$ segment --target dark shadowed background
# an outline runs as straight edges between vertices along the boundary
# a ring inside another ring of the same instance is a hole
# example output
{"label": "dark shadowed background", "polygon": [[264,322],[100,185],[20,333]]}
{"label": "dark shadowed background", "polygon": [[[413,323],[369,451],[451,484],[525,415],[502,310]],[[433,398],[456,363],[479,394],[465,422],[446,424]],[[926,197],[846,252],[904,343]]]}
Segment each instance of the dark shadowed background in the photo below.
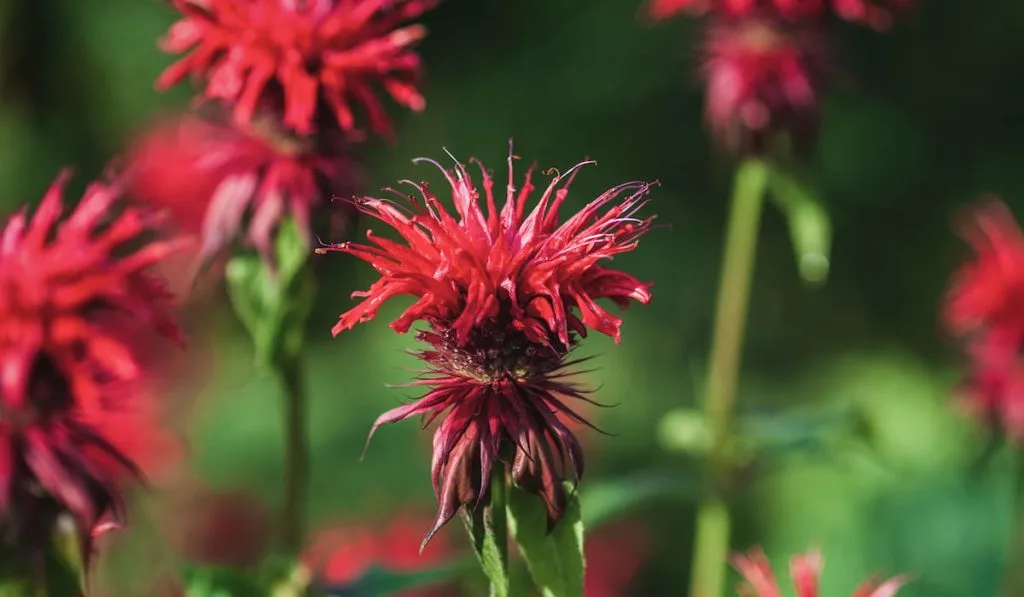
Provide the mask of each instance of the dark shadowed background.
{"label": "dark shadowed background", "polygon": [[[763,221],[740,398],[743,411],[779,419],[792,408],[853,407],[862,414],[854,437],[840,437],[826,448],[787,455],[750,482],[743,494],[734,548],[762,544],[781,572],[788,554],[816,545],[825,553],[824,594],[843,595],[870,572],[909,572],[916,580],[902,595],[936,597],[995,594],[1011,506],[1007,458],[999,452],[987,468],[971,470],[986,436],[950,406],[959,374],[956,346],[944,337],[936,315],[951,271],[967,251],[951,227],[956,210],[986,193],[999,193],[1018,214],[1024,214],[1024,5],[1014,0],[959,2],[933,0],[887,35],[834,22],[830,37],[844,69],[841,85],[828,95],[822,140],[812,164],[835,227],[830,279],[819,289],[799,281],[784,217],[771,208]],[[397,143],[374,141],[364,148],[367,193],[403,178],[438,178],[429,167],[411,165],[412,157],[480,157],[502,176],[509,137],[524,160],[564,170],[587,156],[598,161],[579,175],[569,199],[577,206],[614,184],[633,179],[661,180],[650,208],[663,224],[616,265],[655,283],[653,305],[629,309],[620,346],[595,335],[584,343],[600,368],[589,377],[600,401],[618,405],[591,414],[609,437],[581,429],[589,455],[585,485],[644,471],[674,469],[682,480],[694,478],[692,465],[660,421],[667,411],[696,405],[705,366],[730,179],[730,161],[711,151],[701,122],[702,97],[693,59],[698,23],[686,17],[654,27],[643,22],[633,0],[447,0],[424,19],[431,32],[421,46],[427,69],[427,111],[414,115],[395,108]],[[170,59],[155,48],[175,13],[157,0],[0,0],[0,202],[5,213],[37,200],[61,166],[76,166],[76,193],[153,117],[185,106],[191,91],[186,85],[164,95],[153,90],[153,80]],[[313,465],[311,515],[317,523],[364,518],[378,520],[407,507],[432,510],[428,439],[413,422],[381,429],[361,463],[359,454],[373,418],[409,393],[384,385],[408,380],[413,338],[390,332],[386,309],[377,320],[333,340],[328,330],[351,303],[348,294],[372,281],[370,268],[338,253],[324,257],[319,305],[310,329]],[[190,405],[188,432],[194,464],[208,484],[259,492],[271,505],[281,498],[277,386],[253,370],[248,339],[221,302],[211,338],[198,336],[212,378],[197,396],[174,396]],[[627,516],[650,535],[653,548],[633,589],[635,595],[683,595],[692,533],[692,507],[683,500],[658,500]],[[134,519],[145,528],[148,514],[141,506]]]}

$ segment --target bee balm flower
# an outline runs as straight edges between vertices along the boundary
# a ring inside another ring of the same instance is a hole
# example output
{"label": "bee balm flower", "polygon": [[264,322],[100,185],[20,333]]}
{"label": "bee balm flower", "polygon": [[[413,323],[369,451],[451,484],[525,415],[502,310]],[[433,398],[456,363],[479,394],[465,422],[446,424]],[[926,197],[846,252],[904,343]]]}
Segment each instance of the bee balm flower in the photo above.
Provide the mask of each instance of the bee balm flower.
{"label": "bee balm flower", "polygon": [[466,167],[459,163],[451,173],[443,170],[456,210],[451,214],[425,184],[413,185],[419,197],[398,194],[400,201],[366,198],[358,201],[359,210],[397,231],[400,243],[368,233],[369,245],[345,243],[322,249],[349,253],[371,264],[381,276],[367,291],[354,294],[364,300],[339,318],[334,334],[374,317],[382,303],[398,295],[412,295],[417,301],[390,325],[397,332],[405,334],[416,320],[426,322],[418,338],[429,346],[419,354],[428,368],[413,385],[428,388],[422,399],[387,412],[377,419],[374,428],[419,414],[425,415],[428,423],[448,412],[434,434],[433,481],[440,506],[427,540],[464,505],[479,505],[487,499],[489,475],[495,465],[507,468],[518,485],[543,497],[550,525],[561,519],[566,501],[563,478],[579,479],[583,472],[582,449],[560,416],[585,424],[569,404],[574,400],[587,400],[582,390],[567,379],[573,363],[565,357],[589,328],[619,340],[621,321],[595,301],[607,297],[624,309],[631,301],[650,302],[650,286],[623,272],[604,267],[602,261],[634,249],[652,222],[634,215],[645,205],[649,183],[624,183],[605,192],[560,224],[559,215],[578,167],[555,176],[531,210],[528,204],[533,188],[531,168],[520,189],[516,189],[511,155],[506,200],[498,207],[492,178],[482,165],[479,190]]}
{"label": "bee balm flower", "polygon": [[142,374],[132,345],[126,342],[113,321],[118,317],[134,318],[165,335],[178,339],[177,328],[165,310],[169,298],[162,284],[147,275],[146,270],[176,249],[174,244],[144,237],[157,223],[149,213],[130,206],[115,212],[116,189],[93,183],[74,212],[60,224],[62,188],[68,176],[63,173],[51,187],[31,219],[23,212],[11,217],[0,233],[0,541],[9,540],[20,546],[48,541],[56,516],[66,512],[74,517],[86,545],[103,516],[119,513],[118,476],[114,468],[137,471],[131,455],[120,452],[117,425],[132,425],[135,418],[122,416],[140,396],[135,391]]}
{"label": "bee balm flower", "polygon": [[[169,210],[179,228],[187,233],[200,235],[199,261],[204,264],[223,252],[241,237],[270,263],[273,253],[273,235],[282,219],[291,216],[308,239],[312,237],[311,220],[332,220],[337,227],[343,225],[350,215],[342,203],[340,211],[328,201],[333,194],[350,195],[354,186],[355,168],[340,144],[335,147],[323,142],[317,144],[273,130],[268,121],[261,121],[262,127],[236,126],[197,117],[186,117],[161,124],[140,139],[129,154],[130,195],[155,207]],[[330,217],[313,217],[329,213]]]}
{"label": "bee balm flower", "polygon": [[778,17],[789,22],[816,20],[831,14],[848,21],[862,23],[882,30],[891,24],[893,13],[909,10],[915,4],[915,0],[652,0],[649,6],[649,16],[659,20],[669,18],[681,12],[702,13],[708,12],[729,18],[747,17],[759,13]]}
{"label": "bee balm flower", "polygon": [[324,118],[332,118],[345,132],[357,128],[354,106],[363,111],[374,132],[389,134],[390,123],[373,87],[380,86],[397,102],[419,112],[425,105],[419,90],[422,63],[411,47],[426,34],[421,25],[398,26],[417,17],[436,4],[437,0],[173,0],[174,6],[185,16],[172,27],[161,45],[166,52],[186,54],[160,75],[156,87],[166,89],[191,74],[204,83],[206,97],[223,101],[232,106],[236,122],[246,125],[261,106],[282,113],[284,125],[301,134],[313,133]]}
{"label": "bee balm flower", "polygon": [[966,339],[972,373],[966,387],[965,398],[968,409],[995,423],[1015,441],[1024,441],[1024,315],[1024,237],[1010,212],[1003,204],[993,201],[974,212],[963,233],[976,252],[975,259],[962,266],[955,276],[947,301],[944,315],[947,326],[955,335]]}
{"label": "bee balm flower", "polygon": [[[732,558],[733,564],[744,578],[745,584],[741,586],[739,594],[745,597],[780,597],[782,593],[764,553],[759,548],[744,554],[737,554]],[[792,558],[790,564],[790,573],[796,592],[796,597],[817,597],[819,593],[819,578],[824,562],[819,552],[812,551]],[[898,577],[882,582],[871,580],[866,581],[853,591],[852,597],[893,597],[906,582],[906,578]]]}
{"label": "bee balm flower", "polygon": [[761,152],[769,149],[774,136],[784,134],[800,145],[815,136],[818,126],[822,75],[824,71],[824,44],[815,29],[788,26],[771,19],[752,18],[735,21],[717,21],[710,26],[705,44],[703,73],[707,83],[705,118],[714,136],[724,147],[743,152]]}

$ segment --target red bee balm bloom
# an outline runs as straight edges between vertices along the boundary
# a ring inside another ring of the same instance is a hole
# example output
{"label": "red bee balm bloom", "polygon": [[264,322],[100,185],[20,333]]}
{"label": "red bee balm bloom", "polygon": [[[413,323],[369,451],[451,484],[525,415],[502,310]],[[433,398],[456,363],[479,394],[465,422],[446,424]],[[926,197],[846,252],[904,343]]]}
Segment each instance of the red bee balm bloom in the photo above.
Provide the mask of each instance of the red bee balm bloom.
{"label": "red bee balm bloom", "polygon": [[584,470],[579,442],[557,414],[585,423],[567,404],[567,399],[586,399],[581,390],[567,380],[567,354],[589,327],[619,340],[621,322],[594,301],[604,296],[624,308],[630,301],[649,302],[649,286],[630,275],[601,266],[600,261],[634,249],[652,221],[633,216],[645,203],[650,184],[637,182],[620,185],[605,192],[560,226],[558,216],[578,167],[554,178],[532,210],[526,208],[533,187],[530,169],[520,190],[515,189],[510,155],[507,197],[500,211],[496,205],[491,175],[480,165],[486,209],[480,206],[480,194],[463,164],[446,174],[457,214],[451,215],[425,184],[414,185],[421,197],[401,196],[407,205],[366,197],[357,203],[363,212],[395,229],[405,243],[391,241],[368,233],[372,245],[340,244],[324,249],[351,253],[372,265],[382,277],[365,292],[354,294],[365,299],[341,317],[334,334],[374,317],[381,304],[396,295],[412,295],[418,300],[390,325],[402,334],[418,319],[429,324],[417,337],[431,346],[420,354],[429,369],[413,385],[430,388],[422,399],[383,414],[373,427],[426,413],[428,423],[448,410],[434,437],[433,480],[441,506],[427,540],[465,504],[480,504],[487,498],[490,469],[499,459],[508,463],[516,484],[541,495],[547,504],[549,523],[554,524],[564,512],[566,496],[562,481],[568,462],[577,481]]}
{"label": "red bee balm bloom", "polygon": [[[781,597],[782,593],[764,553],[757,548],[746,554],[738,554],[733,557],[733,564],[747,582],[740,589],[739,594],[745,597]],[[796,592],[796,597],[817,597],[819,593],[819,577],[824,564],[820,553],[812,551],[792,558],[790,564],[790,572]],[[852,597],[893,597],[906,582],[906,578],[898,577],[882,582],[871,580],[865,581],[852,593]]]}
{"label": "red bee balm bloom", "polygon": [[[454,552],[442,534],[421,553],[418,547],[420,529],[425,522],[418,517],[408,514],[401,514],[383,528],[360,525],[335,527],[318,533],[303,558],[308,568],[314,570],[323,583],[331,587],[339,587],[358,581],[362,575],[374,567],[403,572],[413,572],[443,563]],[[457,592],[450,586],[428,586],[398,593],[398,597],[445,597]]]}
{"label": "red bee balm bloom", "polygon": [[887,28],[891,23],[893,13],[908,11],[916,0],[652,0],[649,6],[649,13],[651,17],[658,20],[670,18],[681,12],[701,13],[710,12],[732,18],[750,16],[756,13],[772,13],[788,21],[794,22],[820,18],[831,13],[845,20],[861,23],[880,29]]}
{"label": "red bee balm bloom", "polygon": [[49,528],[58,512],[67,511],[75,517],[85,538],[105,514],[118,511],[117,480],[110,469],[112,462],[134,471],[134,463],[114,446],[123,434],[105,434],[115,425],[131,424],[132,417],[121,417],[138,397],[133,388],[142,376],[132,347],[117,333],[121,328],[110,323],[114,316],[137,318],[162,333],[178,339],[176,326],[163,309],[169,298],[163,286],[144,272],[175,249],[173,244],[160,241],[140,242],[140,237],[157,223],[149,213],[130,206],[114,213],[115,189],[97,184],[91,185],[76,210],[62,224],[57,222],[62,210],[60,197],[67,173],[52,185],[31,220],[22,212],[9,219],[0,236],[0,537],[12,538],[17,543],[49,540]]}
{"label": "red bee balm bloom", "polygon": [[946,304],[945,321],[955,335],[968,338],[968,353],[971,358],[973,373],[966,392],[968,408],[996,422],[1017,442],[1024,440],[1024,317],[1024,238],[1011,213],[1003,204],[993,201],[974,212],[963,233],[976,252],[976,258],[962,267],[955,276]]}
{"label": "red bee balm bloom", "polygon": [[[161,125],[138,142],[130,154],[129,167],[131,186],[128,192],[135,198],[171,211],[180,226],[187,231],[201,234],[200,262],[205,263],[236,241],[248,214],[246,240],[270,261],[273,253],[273,234],[283,217],[291,216],[308,238],[312,211],[331,207],[327,200],[333,193],[350,194],[354,184],[354,170],[351,161],[341,155],[316,151],[303,141],[267,131],[237,127],[198,118],[188,117]],[[340,220],[348,219],[345,213],[335,210],[332,214]]]}
{"label": "red bee balm bloom", "polygon": [[820,81],[824,68],[824,45],[814,29],[796,29],[768,19],[752,18],[734,22],[717,21],[709,30],[705,46],[704,75],[707,81],[705,112],[706,120],[716,139],[724,146],[736,151],[765,151],[775,134],[789,134],[796,143],[804,143],[815,135],[819,121]]}
{"label": "red bee balm bloom", "polygon": [[312,133],[321,115],[331,113],[343,131],[357,127],[351,104],[357,104],[365,113],[374,132],[390,133],[390,124],[372,85],[379,84],[399,103],[418,112],[425,104],[418,89],[422,63],[410,47],[425,35],[425,29],[418,25],[398,27],[401,23],[420,16],[437,2],[426,0],[173,0],[174,5],[184,14],[161,43],[164,50],[173,53],[190,52],[167,69],[156,82],[159,89],[169,88],[191,73],[204,80],[206,96],[232,104],[237,122],[248,123],[261,103],[283,111],[283,124],[302,134]]}

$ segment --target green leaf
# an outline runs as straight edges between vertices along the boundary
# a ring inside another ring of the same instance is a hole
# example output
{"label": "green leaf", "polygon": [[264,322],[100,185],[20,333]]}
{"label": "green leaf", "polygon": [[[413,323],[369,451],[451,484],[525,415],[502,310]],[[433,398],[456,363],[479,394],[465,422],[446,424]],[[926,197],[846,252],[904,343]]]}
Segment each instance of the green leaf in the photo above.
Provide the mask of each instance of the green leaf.
{"label": "green leaf", "polygon": [[321,592],[328,597],[389,597],[411,589],[440,583],[456,579],[466,571],[472,560],[465,560],[419,571],[402,572],[376,567],[372,567],[365,571],[363,575],[354,582],[343,585],[326,586]]}
{"label": "green leaf", "polygon": [[816,284],[825,282],[829,273],[832,232],[830,217],[810,184],[787,172],[777,164],[773,164],[769,181],[771,196],[787,219],[792,243],[795,251],[799,273],[805,281]]}
{"label": "green leaf", "polygon": [[284,359],[292,359],[301,352],[306,322],[315,298],[315,281],[307,265],[310,251],[293,221],[285,220],[279,227],[275,240],[275,260],[274,269],[269,268],[258,255],[247,253],[233,256],[226,267],[225,276],[233,308],[253,339],[257,363],[264,366],[281,363]]}
{"label": "green leaf", "polygon": [[580,501],[585,506],[583,519],[588,529],[593,529],[640,505],[656,501],[695,502],[701,495],[701,479],[698,470],[673,469],[647,471],[616,479],[589,483],[580,490]]}
{"label": "green leaf", "polygon": [[491,523],[493,509],[489,506],[484,508],[472,508],[466,507],[462,509],[462,517],[471,541],[476,556],[491,585],[491,597],[508,597],[510,584],[509,573],[505,559],[502,554],[507,551],[507,536],[499,536]]}
{"label": "green leaf", "polygon": [[795,455],[819,455],[836,456],[845,449],[863,450],[870,442],[871,430],[863,410],[855,405],[830,405],[825,407],[802,409],[768,415],[742,417],[736,422],[738,456],[744,460],[764,463]]}
{"label": "green leaf", "polygon": [[79,597],[83,594],[81,573],[63,555],[61,548],[55,544],[51,545],[40,562],[24,550],[6,550],[0,553],[0,597]]}
{"label": "green leaf", "polygon": [[243,572],[223,567],[187,566],[183,574],[186,586],[185,597],[269,597],[269,593],[255,576],[251,576]]}
{"label": "green leaf", "polygon": [[578,494],[570,490],[568,503],[563,517],[551,531],[547,533],[547,516],[543,501],[537,496],[512,486],[509,491],[508,500],[509,522],[511,531],[536,585],[543,597],[583,597],[584,561],[583,540],[584,530]]}

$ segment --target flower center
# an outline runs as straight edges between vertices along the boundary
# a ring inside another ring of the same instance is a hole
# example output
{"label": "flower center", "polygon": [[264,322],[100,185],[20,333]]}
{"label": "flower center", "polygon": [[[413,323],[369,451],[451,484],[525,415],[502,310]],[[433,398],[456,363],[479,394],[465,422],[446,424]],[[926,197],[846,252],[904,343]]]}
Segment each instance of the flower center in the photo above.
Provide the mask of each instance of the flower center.
{"label": "flower center", "polygon": [[483,383],[510,381],[523,382],[539,376],[545,376],[562,365],[562,355],[552,348],[529,340],[523,332],[495,321],[488,321],[472,330],[466,343],[460,346],[457,340],[455,331],[448,327],[436,332],[421,334],[421,339],[431,344],[436,349],[428,354],[428,359],[450,371]]}
{"label": "flower center", "polygon": [[54,415],[68,410],[72,405],[71,395],[67,380],[61,374],[51,359],[42,356],[37,359],[30,373],[27,399],[16,405],[9,404],[0,398],[0,423],[16,430],[22,430],[48,420]]}

